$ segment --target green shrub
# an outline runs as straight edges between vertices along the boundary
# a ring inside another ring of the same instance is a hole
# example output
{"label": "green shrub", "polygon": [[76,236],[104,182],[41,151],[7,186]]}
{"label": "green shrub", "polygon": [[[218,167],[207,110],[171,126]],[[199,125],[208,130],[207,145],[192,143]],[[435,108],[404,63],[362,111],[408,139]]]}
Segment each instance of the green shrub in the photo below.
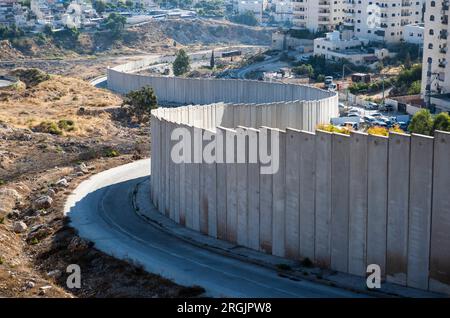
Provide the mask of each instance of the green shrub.
{"label": "green shrub", "polygon": [[412,117],[411,122],[408,128],[408,130],[412,133],[413,133],[432,136],[433,132],[433,119],[429,110],[427,109],[421,109]]}
{"label": "green shrub", "polygon": [[59,128],[57,123],[50,121],[44,121],[42,122],[36,126],[34,126],[33,130],[37,132],[53,134],[54,135],[62,135],[63,133],[63,131]]}
{"label": "green shrub", "polygon": [[106,157],[110,157],[110,158],[114,157],[118,157],[120,154],[117,150],[111,149],[107,149],[105,152],[104,156]]}
{"label": "green shrub", "polygon": [[447,113],[440,113],[435,117],[433,125],[433,129],[434,131],[437,130],[443,131],[450,132],[450,115]]}
{"label": "green shrub", "polygon": [[71,132],[70,131],[75,131],[75,122],[72,120],[64,120],[66,119],[58,121],[58,127],[62,130]]}

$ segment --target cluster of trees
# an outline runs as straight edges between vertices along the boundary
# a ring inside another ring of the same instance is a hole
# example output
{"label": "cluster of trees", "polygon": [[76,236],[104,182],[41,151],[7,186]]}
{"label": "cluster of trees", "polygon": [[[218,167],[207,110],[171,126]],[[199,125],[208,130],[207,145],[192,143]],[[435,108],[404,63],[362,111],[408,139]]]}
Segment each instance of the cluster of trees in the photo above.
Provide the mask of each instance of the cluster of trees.
{"label": "cluster of trees", "polygon": [[408,128],[409,132],[419,134],[432,136],[436,130],[450,132],[450,115],[447,113],[440,113],[437,115],[433,116],[428,109],[422,109],[416,113],[411,120],[410,124]]}
{"label": "cluster of trees", "polygon": [[176,8],[174,7],[180,8],[187,9],[192,7],[193,1],[194,0],[154,0],[155,4],[157,4],[164,8]]}
{"label": "cluster of trees", "polygon": [[225,12],[224,11],[224,5],[223,0],[202,0],[198,2],[197,2],[194,7],[197,11],[198,14],[202,16],[224,16]]}
{"label": "cluster of trees", "polygon": [[391,92],[391,96],[399,96],[409,94],[407,95],[419,94],[421,89],[422,68],[422,64],[416,64],[409,67],[406,64],[404,69],[399,74],[393,90]]}
{"label": "cluster of trees", "polygon": [[24,35],[24,31],[16,26],[14,25],[10,27],[4,26],[5,25],[0,25],[0,40],[12,39],[20,37]]}
{"label": "cluster of trees", "polygon": [[252,11],[248,11],[229,17],[229,20],[236,23],[252,26],[254,26],[258,25],[258,21],[255,15]]}
{"label": "cluster of trees", "polygon": [[338,61],[331,61],[322,56],[311,56],[308,61],[303,62],[303,61],[295,63],[293,70],[295,74],[302,75],[308,75],[312,79],[318,82],[322,82],[326,76],[336,74],[342,74],[342,70],[344,66],[356,72],[367,72],[368,68],[365,66],[358,66],[344,60]]}
{"label": "cluster of trees", "polygon": [[112,13],[105,19],[104,24],[104,28],[106,28],[114,39],[117,39],[121,37],[125,28],[126,21],[126,17],[116,13]]}
{"label": "cluster of trees", "polygon": [[[394,87],[393,88],[390,93],[391,96],[414,95],[420,93],[421,88],[422,64],[415,64],[408,68],[406,67],[402,70],[398,76],[390,78],[384,80],[384,88]],[[369,93],[373,93],[381,91],[383,87],[383,80],[379,80],[371,83],[354,83],[349,87],[349,91],[353,94]]]}

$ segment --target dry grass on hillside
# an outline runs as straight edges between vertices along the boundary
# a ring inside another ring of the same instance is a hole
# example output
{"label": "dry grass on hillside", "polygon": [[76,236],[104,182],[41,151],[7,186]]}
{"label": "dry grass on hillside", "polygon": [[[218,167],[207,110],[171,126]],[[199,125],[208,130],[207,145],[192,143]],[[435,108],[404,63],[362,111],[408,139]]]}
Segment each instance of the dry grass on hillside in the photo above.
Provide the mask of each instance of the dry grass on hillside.
{"label": "dry grass on hillside", "polygon": [[[33,128],[44,122],[57,122],[61,120],[69,120],[74,122],[74,129],[62,132],[69,136],[89,136],[93,134],[100,136],[111,132],[113,126],[109,120],[111,114],[106,111],[100,111],[113,107],[118,107],[121,103],[121,98],[105,90],[98,89],[93,87],[87,82],[75,78],[55,76],[51,76],[50,79],[40,83],[35,86],[27,88],[22,87],[7,91],[0,92],[0,120],[18,128]],[[90,112],[80,112],[80,110],[90,110],[94,109],[98,111],[93,115],[86,115]]]}

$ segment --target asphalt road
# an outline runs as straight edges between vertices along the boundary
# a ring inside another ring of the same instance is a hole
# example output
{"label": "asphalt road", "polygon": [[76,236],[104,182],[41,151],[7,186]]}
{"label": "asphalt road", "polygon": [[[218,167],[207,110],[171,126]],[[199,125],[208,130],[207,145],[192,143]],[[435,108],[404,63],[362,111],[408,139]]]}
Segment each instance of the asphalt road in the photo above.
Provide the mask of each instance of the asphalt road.
{"label": "asphalt road", "polygon": [[142,160],[97,174],[81,184],[73,193],[66,203],[65,213],[70,217],[72,226],[78,229],[80,236],[93,241],[98,249],[118,258],[131,260],[143,265],[149,272],[157,273],[178,283],[187,286],[198,285],[204,287],[208,296],[241,297],[357,297],[361,295],[344,290],[307,281],[295,281],[278,276],[276,272],[266,268],[234,259],[197,247],[163,232],[145,221],[136,214],[132,205],[132,197],[135,186],[149,176],[150,160]]}

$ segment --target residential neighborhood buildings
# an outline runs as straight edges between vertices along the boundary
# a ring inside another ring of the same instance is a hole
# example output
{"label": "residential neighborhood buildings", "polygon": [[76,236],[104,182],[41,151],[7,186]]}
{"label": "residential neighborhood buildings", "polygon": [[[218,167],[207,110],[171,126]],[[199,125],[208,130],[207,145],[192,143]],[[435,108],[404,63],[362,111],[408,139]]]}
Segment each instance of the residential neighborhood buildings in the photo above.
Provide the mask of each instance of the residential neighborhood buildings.
{"label": "residential neighborhood buildings", "polygon": [[448,62],[450,59],[449,45],[450,47],[449,36],[449,0],[436,1],[432,1],[427,1],[427,6],[425,14],[424,39],[423,71],[422,76],[422,95],[429,106],[436,107],[438,111],[450,111],[450,68]]}

